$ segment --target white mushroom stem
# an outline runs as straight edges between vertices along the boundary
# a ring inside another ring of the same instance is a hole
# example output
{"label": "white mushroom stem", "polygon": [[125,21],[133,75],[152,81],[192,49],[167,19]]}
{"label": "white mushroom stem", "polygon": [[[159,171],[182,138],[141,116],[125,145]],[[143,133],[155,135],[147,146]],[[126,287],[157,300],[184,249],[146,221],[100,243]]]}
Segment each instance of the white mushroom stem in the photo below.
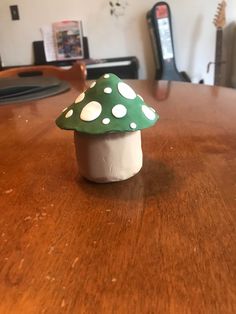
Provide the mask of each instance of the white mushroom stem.
{"label": "white mushroom stem", "polygon": [[141,133],[140,131],[131,132],[115,133],[96,135],[83,134],[75,131],[74,136],[77,157],[80,174],[89,180],[97,182],[108,182],[124,180],[138,173],[142,166],[142,162]]}

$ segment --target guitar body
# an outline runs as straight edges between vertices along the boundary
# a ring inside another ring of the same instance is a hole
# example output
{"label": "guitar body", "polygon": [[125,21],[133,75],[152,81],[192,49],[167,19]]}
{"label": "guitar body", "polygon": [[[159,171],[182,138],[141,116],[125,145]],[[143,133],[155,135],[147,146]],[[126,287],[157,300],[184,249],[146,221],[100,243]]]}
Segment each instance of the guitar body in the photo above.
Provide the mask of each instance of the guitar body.
{"label": "guitar body", "polygon": [[165,2],[157,2],[153,7],[147,14],[147,19],[152,42],[155,59],[156,67],[156,72],[155,79],[159,80],[188,81],[190,81],[186,74],[184,74],[178,71],[176,66],[174,50],[172,30],[171,19],[171,15],[169,5]]}
{"label": "guitar body", "polygon": [[182,73],[178,72],[174,59],[175,58],[171,58],[171,59],[162,60],[161,64],[161,68],[160,70],[156,70],[156,79],[160,80],[164,80],[181,81],[186,81]]}

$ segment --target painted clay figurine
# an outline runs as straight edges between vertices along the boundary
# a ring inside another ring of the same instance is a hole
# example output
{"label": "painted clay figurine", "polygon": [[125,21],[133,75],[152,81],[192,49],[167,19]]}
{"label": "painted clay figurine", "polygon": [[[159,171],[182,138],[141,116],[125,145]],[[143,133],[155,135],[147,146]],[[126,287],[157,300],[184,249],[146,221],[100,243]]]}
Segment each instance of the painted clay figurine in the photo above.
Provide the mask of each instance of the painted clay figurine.
{"label": "painted clay figurine", "polygon": [[89,180],[97,182],[108,182],[125,180],[135,175],[141,169],[143,160],[141,142],[141,129],[147,128],[155,124],[159,117],[153,108],[146,105],[141,96],[137,95],[131,87],[122,81],[114,74],[105,74],[92,84],[86,91],[79,95],[73,104],[69,107],[64,109],[61,115],[57,118],[56,123],[59,128],[70,130],[74,130],[74,138],[79,169],[80,174]]}

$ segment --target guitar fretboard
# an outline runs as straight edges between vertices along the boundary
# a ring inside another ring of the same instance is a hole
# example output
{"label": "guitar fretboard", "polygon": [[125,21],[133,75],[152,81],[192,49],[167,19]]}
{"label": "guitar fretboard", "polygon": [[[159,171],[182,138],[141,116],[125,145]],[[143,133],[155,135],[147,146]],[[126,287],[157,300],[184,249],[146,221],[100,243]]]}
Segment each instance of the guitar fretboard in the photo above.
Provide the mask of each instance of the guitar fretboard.
{"label": "guitar fretboard", "polygon": [[222,59],[222,44],[223,32],[222,28],[218,28],[216,34],[216,41],[215,58],[215,66],[214,81],[214,85],[220,85],[221,83],[221,77]]}

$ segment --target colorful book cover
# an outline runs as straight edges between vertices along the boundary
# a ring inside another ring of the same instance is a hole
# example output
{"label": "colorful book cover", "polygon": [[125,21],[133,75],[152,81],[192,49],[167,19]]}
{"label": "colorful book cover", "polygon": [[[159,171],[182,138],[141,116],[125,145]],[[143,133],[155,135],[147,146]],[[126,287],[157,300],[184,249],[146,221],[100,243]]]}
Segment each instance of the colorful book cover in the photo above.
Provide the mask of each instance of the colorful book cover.
{"label": "colorful book cover", "polygon": [[54,36],[56,56],[57,60],[80,59],[84,58],[83,40],[82,21],[71,21],[67,20],[69,21],[64,21],[53,23],[52,27],[53,29],[53,36]]}

